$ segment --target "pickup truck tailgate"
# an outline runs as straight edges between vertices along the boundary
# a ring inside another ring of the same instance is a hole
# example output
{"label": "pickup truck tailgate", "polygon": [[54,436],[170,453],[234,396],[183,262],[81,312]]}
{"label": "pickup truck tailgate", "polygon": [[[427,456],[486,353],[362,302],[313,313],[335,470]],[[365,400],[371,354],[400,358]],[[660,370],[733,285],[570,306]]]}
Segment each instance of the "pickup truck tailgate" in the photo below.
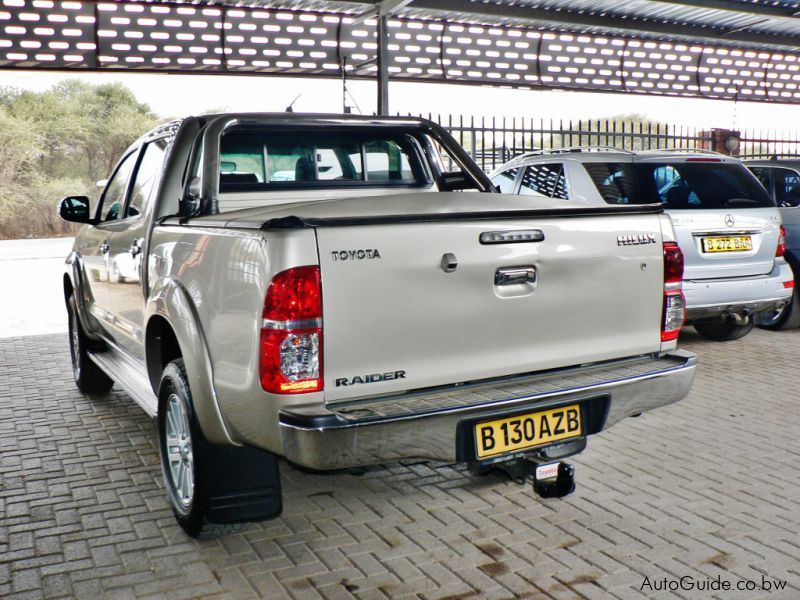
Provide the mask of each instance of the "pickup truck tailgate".
{"label": "pickup truck tailgate", "polygon": [[[514,219],[459,220],[318,227],[317,234],[323,292],[325,398],[329,402],[555,368],[659,351],[663,285],[663,251],[659,217],[654,214],[611,214]],[[540,231],[544,239],[514,243],[480,243],[482,232]],[[654,243],[618,245],[618,236],[632,236],[639,240],[653,236]]]}

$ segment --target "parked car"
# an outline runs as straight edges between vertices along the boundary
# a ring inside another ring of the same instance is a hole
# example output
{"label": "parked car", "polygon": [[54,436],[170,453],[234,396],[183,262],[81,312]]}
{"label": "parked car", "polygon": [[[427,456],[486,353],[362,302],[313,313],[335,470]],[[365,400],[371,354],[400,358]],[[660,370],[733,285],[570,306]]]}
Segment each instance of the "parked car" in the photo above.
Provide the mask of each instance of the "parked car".
{"label": "parked car", "polygon": [[671,217],[685,261],[683,289],[686,300],[686,319],[707,339],[723,341],[741,338],[753,328],[753,315],[772,314],[783,309],[793,297],[794,276],[784,257],[786,246],[781,217],[773,201],[756,179],[738,160],[718,154],[699,151],[653,151],[633,152],[602,147],[541,151],[517,157],[489,175],[501,191],[526,196],[532,208],[552,198],[581,207],[632,206],[659,202]]}
{"label": "parked car", "polygon": [[[775,158],[767,160],[752,160],[746,161],[747,166],[758,178],[775,200],[781,215],[785,231],[786,249],[784,257],[792,269],[796,282],[800,267],[800,195],[800,158]],[[763,328],[777,330],[793,329],[800,326],[800,300],[798,288],[795,286],[790,303],[767,313],[762,314],[757,324]]]}
{"label": "parked car", "polygon": [[[191,535],[228,529],[214,526],[277,516],[282,507],[278,455],[310,469],[341,469],[414,457],[464,463],[479,471],[494,465],[532,479],[542,495],[563,495],[573,490],[573,470],[563,459],[584,450],[586,438],[630,416],[677,401],[687,395],[694,377],[695,355],[675,348],[683,318],[682,259],[670,221],[659,205],[584,207],[546,199],[536,206],[517,196],[496,194],[488,178],[443,128],[421,119],[271,114],[232,114],[188,118],[148,133],[125,151],[96,207],[83,197],[64,198],[60,216],[84,224],[67,259],[64,286],[73,372],[79,390],[98,394],[116,383],[158,421],[159,446],[168,495],[179,524]],[[109,277],[115,256],[141,254],[135,276]],[[444,172],[439,149],[458,165],[458,172]]]}

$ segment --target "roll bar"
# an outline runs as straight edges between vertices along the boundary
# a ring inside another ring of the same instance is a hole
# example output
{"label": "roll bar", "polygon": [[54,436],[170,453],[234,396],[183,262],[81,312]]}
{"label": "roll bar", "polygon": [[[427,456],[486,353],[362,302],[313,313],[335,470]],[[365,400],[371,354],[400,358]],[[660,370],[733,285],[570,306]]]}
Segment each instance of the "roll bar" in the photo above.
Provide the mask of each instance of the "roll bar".
{"label": "roll bar", "polygon": [[[185,179],[181,205],[195,207],[191,215],[180,215],[184,217],[215,214],[219,212],[219,162],[221,139],[225,132],[234,127],[251,126],[282,129],[317,127],[325,128],[338,127],[381,128],[420,132],[433,138],[448,154],[479,191],[493,193],[497,191],[488,177],[448,132],[438,124],[426,119],[410,117],[373,117],[342,115],[307,115],[295,113],[246,113],[211,116],[196,138],[190,154],[188,171]],[[198,171],[199,181],[192,175],[198,162],[200,167]],[[436,165],[433,174],[441,180],[442,172],[436,173],[440,166]]]}

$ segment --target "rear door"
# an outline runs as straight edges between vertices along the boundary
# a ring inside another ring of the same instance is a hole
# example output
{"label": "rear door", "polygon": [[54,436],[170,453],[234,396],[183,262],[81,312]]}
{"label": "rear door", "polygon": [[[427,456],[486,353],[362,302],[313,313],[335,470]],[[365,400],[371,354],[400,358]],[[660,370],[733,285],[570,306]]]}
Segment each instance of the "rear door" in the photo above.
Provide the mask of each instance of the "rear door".
{"label": "rear door", "polygon": [[655,191],[673,221],[678,242],[684,254],[685,263],[684,278],[690,280],[756,276],[770,273],[773,268],[781,221],[774,201],[744,165],[736,162],[724,162],[720,159],[695,157],[679,161],[661,162],[651,158],[638,164],[641,190],[655,185]]}
{"label": "rear door", "polygon": [[167,138],[161,138],[149,142],[143,147],[133,177],[128,200],[124,206],[124,212],[110,230],[108,238],[109,282],[110,300],[116,341],[132,356],[144,361],[143,333],[143,319],[144,297],[142,286],[143,266],[142,262],[149,222],[147,218],[151,200],[161,174],[161,170],[166,154]]}
{"label": "rear door", "polygon": [[[517,222],[501,221],[437,222],[318,228],[317,232],[323,290],[325,394],[329,401],[535,371],[657,351],[660,347],[660,327],[663,287],[663,254],[659,217],[653,214],[531,219]],[[521,243],[480,243],[481,233],[519,231],[540,232],[543,239]],[[654,237],[645,245],[619,246],[617,236],[634,234]]]}

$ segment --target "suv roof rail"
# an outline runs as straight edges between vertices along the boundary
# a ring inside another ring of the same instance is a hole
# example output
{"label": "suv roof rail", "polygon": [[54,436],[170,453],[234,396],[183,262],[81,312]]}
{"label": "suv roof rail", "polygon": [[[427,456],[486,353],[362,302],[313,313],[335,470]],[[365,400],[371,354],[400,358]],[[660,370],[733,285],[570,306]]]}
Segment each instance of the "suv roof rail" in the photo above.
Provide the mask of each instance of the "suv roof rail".
{"label": "suv roof rail", "polygon": [[800,158],[800,153],[781,153],[770,152],[766,153],[761,153],[747,154],[736,157],[743,160],[764,159],[777,161],[781,159],[796,159]]}
{"label": "suv roof rail", "polygon": [[514,158],[554,154],[561,154],[587,152],[616,152],[635,156],[635,152],[610,146],[596,145],[590,145],[588,146],[573,146],[558,148],[543,148],[525,152],[518,155]]}
{"label": "suv roof rail", "polygon": [[710,150],[693,147],[670,147],[666,148],[657,148],[646,151],[651,152],[681,152],[703,154],[708,154],[718,156],[724,156],[733,158],[737,158],[722,153]]}

